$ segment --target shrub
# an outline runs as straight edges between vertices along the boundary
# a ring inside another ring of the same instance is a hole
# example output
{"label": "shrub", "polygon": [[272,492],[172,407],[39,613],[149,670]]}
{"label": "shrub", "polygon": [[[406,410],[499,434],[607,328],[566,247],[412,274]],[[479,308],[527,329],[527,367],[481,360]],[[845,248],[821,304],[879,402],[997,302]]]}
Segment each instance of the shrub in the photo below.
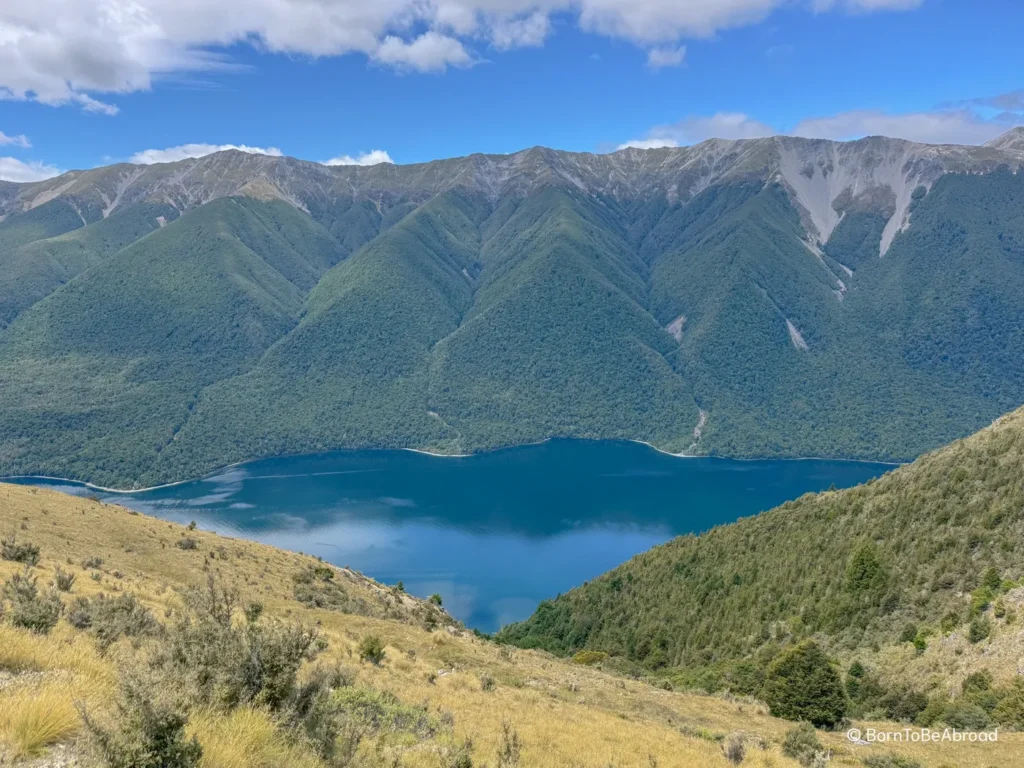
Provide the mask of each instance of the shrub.
{"label": "shrub", "polygon": [[343,586],[334,581],[334,570],[323,565],[305,567],[292,577],[295,582],[294,591],[294,596],[296,600],[310,607],[325,608],[346,612],[351,609],[351,601]]}
{"label": "shrub", "polygon": [[75,575],[65,571],[57,566],[55,573],[53,585],[58,591],[65,592],[70,592],[76,579]]}
{"label": "shrub", "polygon": [[10,603],[7,618],[10,624],[41,634],[46,634],[55,626],[63,610],[63,605],[56,590],[52,589],[41,595],[38,589],[36,577],[32,576],[27,568],[24,572],[15,574],[4,583],[2,594],[3,598]]}
{"label": "shrub", "polygon": [[175,544],[178,548],[186,551],[198,549],[199,543],[197,540],[191,537],[186,536],[177,540]]}
{"label": "shrub", "polygon": [[949,702],[947,697],[943,695],[934,695],[928,702],[926,706],[917,716],[914,721],[916,725],[923,727],[930,727],[935,723],[941,719],[944,711]]}
{"label": "shrub", "polygon": [[419,738],[426,738],[435,734],[440,730],[440,726],[430,715],[425,705],[419,706],[405,704],[392,693],[364,687],[342,687],[334,692],[333,697],[337,710],[345,719],[358,725],[363,732],[382,732],[411,734]]}
{"label": "shrub", "polygon": [[483,672],[480,677],[481,690],[485,692],[492,691],[496,686],[496,682],[493,676]]}
{"label": "shrub", "polygon": [[916,624],[910,623],[904,627],[900,637],[900,642],[913,642],[917,636],[918,632],[918,628]]}
{"label": "shrub", "polygon": [[863,765],[867,768],[923,768],[922,764],[915,760],[899,755],[892,753],[881,755],[875,755],[866,757],[863,761]]}
{"label": "shrub", "polygon": [[971,620],[968,631],[968,638],[971,643],[977,643],[989,637],[991,630],[991,624],[987,617],[981,616]]}
{"label": "shrub", "polygon": [[746,753],[745,740],[742,733],[734,732],[726,736],[722,742],[722,748],[724,755],[729,762],[738,765],[743,762]]}
{"label": "shrub", "polygon": [[384,644],[378,636],[374,635],[367,635],[361,641],[358,648],[359,656],[362,661],[368,661],[373,664],[378,666],[382,663],[386,656]]}
{"label": "shrub", "polygon": [[314,643],[318,632],[301,626],[259,621],[236,625],[232,619],[236,612],[237,594],[231,590],[221,589],[211,574],[206,590],[194,589],[185,594],[185,609],[174,624],[167,628],[161,650],[153,663],[167,678],[191,688],[191,694],[197,703],[232,707],[249,704],[279,712],[297,693],[296,675],[303,662],[315,656]]}
{"label": "shrub", "polygon": [[0,540],[0,557],[4,560],[16,562],[24,564],[28,566],[34,566],[38,564],[40,557],[40,551],[39,547],[27,542],[23,543],[17,543],[15,535],[8,539]]}
{"label": "shrub", "polygon": [[443,606],[443,598],[439,593],[435,593],[430,596],[429,601],[433,604],[439,607]]}
{"label": "shrub", "polygon": [[133,594],[123,593],[113,597],[107,597],[102,594],[92,600],[81,598],[74,603],[68,615],[69,622],[80,629],[92,629],[100,648],[104,650],[121,637],[133,637],[153,635],[159,631],[160,626],[149,610],[142,605]]}
{"label": "shrub", "polygon": [[336,756],[342,766],[352,759],[361,737],[361,729],[343,730],[338,716],[341,709],[333,694],[337,689],[351,686],[354,677],[341,667],[326,668],[317,666],[303,683],[297,686],[280,715],[280,721],[288,733],[301,735],[301,739],[318,755],[330,763]]}
{"label": "shrub", "polygon": [[472,741],[468,738],[463,742],[455,746],[450,746],[444,749],[441,755],[441,768],[473,768],[473,763],[471,755],[472,747]]}
{"label": "shrub", "polygon": [[812,766],[819,755],[825,752],[813,726],[808,722],[802,722],[787,732],[782,743],[782,750],[784,755],[797,761],[803,766]]}
{"label": "shrub", "polygon": [[773,661],[768,670],[762,694],[773,715],[786,719],[809,722],[814,725],[832,727],[844,717],[846,709],[846,699],[839,675],[828,658],[814,641],[806,641],[783,652]]}
{"label": "shrub", "polygon": [[85,630],[91,627],[92,623],[92,609],[91,602],[86,598],[77,598],[66,611],[66,617],[69,623],[78,630]]}
{"label": "shrub", "polygon": [[97,556],[93,556],[83,560],[81,565],[84,570],[96,570],[101,568],[105,562],[103,558]]}
{"label": "shrub", "polygon": [[879,557],[877,548],[872,542],[862,545],[855,551],[848,564],[846,574],[847,589],[854,594],[870,594],[877,593],[884,589],[887,578],[887,573]]}
{"label": "shrub", "polygon": [[606,661],[609,657],[607,653],[602,651],[594,651],[584,650],[576,653],[572,658],[573,663],[590,666]]}
{"label": "shrub", "polygon": [[880,702],[885,711],[887,718],[899,721],[913,721],[928,705],[928,697],[919,691],[902,687],[897,687],[883,695]]}
{"label": "shrub", "polygon": [[508,720],[502,720],[502,732],[500,736],[497,754],[497,768],[517,768],[520,764],[522,745],[518,732]]}
{"label": "shrub", "polygon": [[185,736],[186,716],[168,703],[155,699],[150,693],[156,688],[129,677],[124,680],[117,706],[118,715],[115,727],[107,728],[92,720],[86,711],[82,711],[82,718],[105,763],[111,768],[194,768],[199,765],[203,750],[194,735],[189,741]]}
{"label": "shrub", "polygon": [[1018,730],[1024,730],[1024,678],[1018,676],[1004,693],[1000,701],[993,710],[992,718],[1001,726]]}
{"label": "shrub", "polygon": [[978,705],[961,700],[952,702],[945,707],[941,719],[946,725],[959,730],[970,731],[983,729],[989,725],[990,719],[987,713]]}

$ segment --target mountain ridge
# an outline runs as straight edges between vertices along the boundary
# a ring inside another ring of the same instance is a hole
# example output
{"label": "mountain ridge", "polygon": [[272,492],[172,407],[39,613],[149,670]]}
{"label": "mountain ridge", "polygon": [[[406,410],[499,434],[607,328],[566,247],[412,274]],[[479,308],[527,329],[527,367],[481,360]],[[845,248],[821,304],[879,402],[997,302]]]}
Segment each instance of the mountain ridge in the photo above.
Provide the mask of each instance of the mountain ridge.
{"label": "mountain ridge", "polygon": [[930,146],[877,137],[846,143],[778,137],[596,155],[535,148],[508,156],[475,156],[412,166],[334,167],[232,151],[166,165],[112,166],[35,184],[0,187],[0,324],[0,473],[57,475],[117,487],[160,484],[249,458],[347,448],[413,448],[458,454],[555,437],[638,439],[668,451],[741,457],[821,456],[906,461],[1024,403],[1017,362],[1024,357],[1024,238],[1022,153],[982,147]]}
{"label": "mountain ridge", "polygon": [[[148,165],[124,163],[86,171],[71,171],[49,180],[15,185],[0,196],[0,218],[18,210],[29,210],[56,199],[86,199],[106,217],[121,204],[146,201],[171,204],[181,212],[219,197],[249,192],[253,197],[273,196],[307,212],[312,201],[323,203],[348,195],[355,199],[368,199],[388,193],[418,200],[461,185],[484,193],[492,202],[507,194],[528,194],[533,188],[556,181],[615,198],[664,195],[669,201],[688,201],[712,184],[753,174],[768,183],[777,179],[787,184],[805,210],[819,244],[826,242],[842,214],[830,208],[849,186],[854,199],[877,186],[898,184],[896,206],[880,245],[883,255],[898,229],[902,227],[913,190],[920,185],[928,187],[945,172],[988,172],[1003,164],[1017,170],[1024,161],[1024,149],[1013,130],[986,145],[933,145],[877,136],[844,142],[784,136],[734,140],[712,139],[687,147],[651,149],[625,148],[605,155],[534,147],[503,155],[476,153],[465,156],[404,165],[330,166],[295,158],[226,150],[198,158]],[[869,178],[847,176],[839,182],[828,179],[834,168],[849,168],[857,162],[875,168]],[[829,192],[826,207],[814,199],[824,186]],[[639,183],[645,175],[655,180]]]}

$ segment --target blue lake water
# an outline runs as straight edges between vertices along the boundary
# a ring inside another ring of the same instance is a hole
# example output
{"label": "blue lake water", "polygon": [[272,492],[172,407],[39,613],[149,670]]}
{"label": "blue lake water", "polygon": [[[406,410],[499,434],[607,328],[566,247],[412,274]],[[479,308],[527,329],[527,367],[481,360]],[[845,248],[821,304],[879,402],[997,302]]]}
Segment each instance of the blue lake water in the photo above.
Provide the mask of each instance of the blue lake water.
{"label": "blue lake water", "polygon": [[[97,493],[105,500],[176,522],[196,521],[201,528],[317,555],[338,565],[348,565],[388,584],[403,580],[408,591],[421,597],[440,592],[450,613],[468,625],[488,632],[529,615],[540,601],[559,594],[676,535],[697,532],[765,510],[808,492],[855,485],[892,469],[890,465],[818,460],[772,460],[680,459],[631,442],[559,440],[461,458],[443,458],[405,451],[351,451],[263,460],[232,467],[199,480],[139,493]],[[95,492],[83,486],[59,481],[19,480],[78,494]]]}

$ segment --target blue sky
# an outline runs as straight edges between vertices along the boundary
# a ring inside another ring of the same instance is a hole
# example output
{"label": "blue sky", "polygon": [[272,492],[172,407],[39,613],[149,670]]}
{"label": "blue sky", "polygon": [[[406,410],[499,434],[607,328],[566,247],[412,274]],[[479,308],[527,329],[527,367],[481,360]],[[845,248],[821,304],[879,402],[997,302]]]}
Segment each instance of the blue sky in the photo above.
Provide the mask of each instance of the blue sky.
{"label": "blue sky", "polygon": [[781,132],[841,139],[877,133],[935,142],[980,143],[1024,120],[1024,5],[1008,0],[661,0],[375,0],[372,7],[361,0],[100,0],[3,0],[0,24],[0,63],[0,178],[22,180],[129,159],[165,160],[233,144],[319,161],[357,159],[373,150],[399,164],[478,152],[509,152],[535,145],[582,151],[610,151],[630,141],[641,146],[688,144],[713,136],[739,138]]}

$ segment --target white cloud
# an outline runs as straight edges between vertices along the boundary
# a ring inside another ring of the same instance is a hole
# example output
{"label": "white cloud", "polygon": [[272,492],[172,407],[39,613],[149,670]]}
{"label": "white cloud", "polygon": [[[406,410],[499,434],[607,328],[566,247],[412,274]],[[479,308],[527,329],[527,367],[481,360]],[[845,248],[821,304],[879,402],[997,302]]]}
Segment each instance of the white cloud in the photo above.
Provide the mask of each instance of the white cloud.
{"label": "white cloud", "polygon": [[[799,122],[790,133],[800,136],[841,140],[858,138],[871,135],[880,135],[902,138],[922,143],[937,144],[982,144],[1003,133],[1014,122],[1012,114],[997,120],[990,120],[969,109],[958,109],[898,114],[892,114],[870,110],[852,111],[824,117],[806,119]],[[1016,122],[1024,122],[1023,113]]]}
{"label": "white cloud", "polygon": [[479,58],[467,47],[488,39],[497,50],[544,43],[556,14],[575,22],[582,30],[625,40],[641,46],[677,46],[686,37],[708,37],[724,29],[757,22],[777,8],[796,4],[816,12],[834,9],[857,12],[911,8],[919,0],[4,0],[0,4],[0,99],[30,99],[49,104],[73,103],[91,111],[113,115],[118,109],[104,96],[150,89],[155,78],[172,73],[202,72],[233,66],[225,50],[234,45],[248,45],[262,51],[318,57],[360,53],[374,61],[403,69],[440,72],[451,66],[468,66]]}
{"label": "white cloud", "polygon": [[550,19],[547,13],[540,11],[536,11],[522,18],[497,19],[491,24],[490,37],[492,43],[498,50],[506,50],[521,47],[535,47],[543,45],[550,31]]}
{"label": "white cloud", "polygon": [[650,68],[655,69],[666,67],[672,67],[681,65],[685,58],[686,50],[686,46],[664,46],[650,49],[648,52],[647,64]]}
{"label": "white cloud", "polygon": [[758,138],[780,134],[842,141],[878,135],[931,144],[981,145],[999,136],[1012,127],[1024,124],[1024,90],[984,98],[972,99],[926,111],[906,113],[890,113],[874,110],[857,110],[801,120],[791,130],[782,130],[757,120],[743,113],[719,113],[709,116],[691,116],[673,124],[657,126],[650,130],[645,137],[620,144],[618,148],[634,147],[647,149],[695,144],[709,138],[740,139]]}
{"label": "white cloud", "polygon": [[658,126],[649,131],[647,137],[630,141],[620,145],[619,149],[627,147],[652,148],[670,146],[679,146],[695,144],[710,138],[731,139],[748,139],[774,135],[777,131],[770,126],[741,113],[732,113],[720,112],[710,116],[691,116],[673,124]]}
{"label": "white cloud", "polygon": [[393,163],[392,159],[386,151],[375,149],[368,152],[360,154],[354,157],[349,155],[344,155],[333,158],[323,164],[330,166],[350,165],[367,166],[383,163]]}
{"label": "white cloud", "polygon": [[410,42],[392,34],[385,38],[373,54],[373,60],[402,69],[409,69],[424,72],[443,72],[450,66],[462,67],[471,65],[472,59],[461,42],[453,37],[429,30]]}
{"label": "white cloud", "polygon": [[0,180],[18,182],[30,182],[44,180],[59,175],[62,171],[55,166],[39,162],[26,162],[10,157],[0,157]]}
{"label": "white cloud", "polygon": [[0,131],[0,145],[11,145],[23,148],[30,148],[32,145],[25,135],[21,134],[13,136],[9,136]]}
{"label": "white cloud", "polygon": [[679,147],[678,142],[670,138],[650,138],[648,139],[642,139],[632,140],[618,145],[617,150],[630,148],[647,149],[670,148]]}
{"label": "white cloud", "polygon": [[202,157],[217,152],[228,150],[236,150],[249,153],[273,156],[282,156],[281,150],[275,147],[262,148],[243,145],[225,144],[217,145],[202,143],[194,143],[161,149],[149,149],[138,152],[131,156],[130,162],[137,164],[149,164],[175,162],[190,158]]}

